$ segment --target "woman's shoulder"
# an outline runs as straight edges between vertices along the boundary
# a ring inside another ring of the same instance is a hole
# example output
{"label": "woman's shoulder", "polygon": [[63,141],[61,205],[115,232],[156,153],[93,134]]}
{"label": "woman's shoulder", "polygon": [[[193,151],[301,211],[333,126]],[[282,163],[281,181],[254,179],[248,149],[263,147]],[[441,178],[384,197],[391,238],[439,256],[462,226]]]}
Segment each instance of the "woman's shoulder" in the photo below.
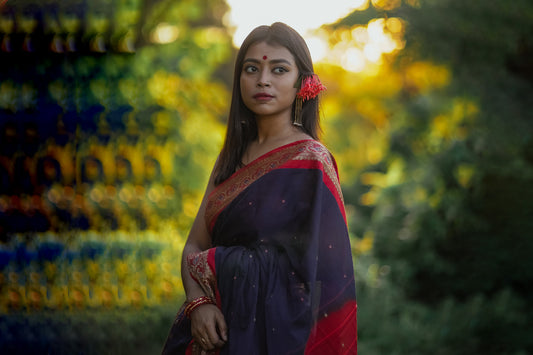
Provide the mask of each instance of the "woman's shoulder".
{"label": "woman's shoulder", "polygon": [[322,160],[328,163],[333,163],[334,161],[333,156],[329,149],[325,145],[325,144],[317,140],[311,139],[307,139],[299,142],[299,144],[302,148],[301,153],[305,155],[315,157],[315,159]]}
{"label": "woman's shoulder", "polygon": [[323,143],[316,140],[310,139],[298,143],[300,146],[299,153],[294,156],[293,160],[298,167],[307,168],[312,170],[316,169],[322,171],[322,176],[327,185],[330,186],[332,191],[336,191],[336,196],[339,196],[339,200],[342,201],[342,193],[340,185],[338,170],[336,162],[333,156],[327,147]]}
{"label": "woman's shoulder", "polygon": [[310,138],[308,139],[304,139],[300,141],[302,144],[308,147],[313,151],[322,152],[328,152],[329,154],[329,150],[324,143],[315,139]]}
{"label": "woman's shoulder", "polygon": [[336,162],[332,154],[325,144],[319,141],[312,139],[308,139],[296,142],[297,147],[297,151],[292,160],[308,161],[311,165],[316,166],[317,163],[324,170],[330,174],[333,173],[338,176],[338,171]]}

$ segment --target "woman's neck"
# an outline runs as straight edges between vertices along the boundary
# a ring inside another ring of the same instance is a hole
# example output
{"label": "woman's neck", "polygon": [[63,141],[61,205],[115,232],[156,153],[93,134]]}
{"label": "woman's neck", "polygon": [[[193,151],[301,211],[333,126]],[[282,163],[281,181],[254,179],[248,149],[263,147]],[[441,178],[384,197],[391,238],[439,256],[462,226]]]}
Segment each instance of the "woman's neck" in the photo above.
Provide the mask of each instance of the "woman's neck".
{"label": "woman's neck", "polygon": [[257,139],[249,144],[242,158],[243,165],[246,165],[260,156],[278,147],[300,140],[306,139],[310,139],[312,138],[299,128],[291,124],[290,119],[286,118],[283,120],[270,117],[262,117],[256,119],[258,130]]}
{"label": "woman's neck", "polygon": [[284,140],[293,135],[296,135],[302,133],[300,129],[294,126],[290,121],[290,119],[284,118],[264,117],[256,118],[257,128],[257,137],[256,141],[259,145],[268,144],[277,141]]}

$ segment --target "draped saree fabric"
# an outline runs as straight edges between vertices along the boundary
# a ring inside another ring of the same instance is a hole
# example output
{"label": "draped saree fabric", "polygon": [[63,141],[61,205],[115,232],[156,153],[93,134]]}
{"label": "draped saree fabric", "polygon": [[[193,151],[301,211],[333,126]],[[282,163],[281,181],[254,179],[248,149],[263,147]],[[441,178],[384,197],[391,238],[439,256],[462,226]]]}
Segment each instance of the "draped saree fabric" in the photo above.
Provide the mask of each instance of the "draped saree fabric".
{"label": "draped saree fabric", "polygon": [[[354,274],[343,200],[335,162],[325,146],[313,140],[303,140],[277,148],[242,168],[215,189],[209,196],[206,211],[206,222],[212,238],[212,248],[201,253],[189,256],[187,263],[192,276],[216,302],[224,314],[228,327],[228,343],[216,353],[225,354],[357,354],[356,304]],[[190,322],[179,313],[164,349],[165,355],[180,347],[194,354],[196,345],[190,336]]]}

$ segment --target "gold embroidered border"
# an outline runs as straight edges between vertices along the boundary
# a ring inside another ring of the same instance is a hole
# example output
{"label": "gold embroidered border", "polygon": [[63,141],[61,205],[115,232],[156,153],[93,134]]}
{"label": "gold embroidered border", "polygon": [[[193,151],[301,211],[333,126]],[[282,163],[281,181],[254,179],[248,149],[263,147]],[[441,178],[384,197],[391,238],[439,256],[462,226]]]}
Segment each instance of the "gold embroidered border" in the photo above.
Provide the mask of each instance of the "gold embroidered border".
{"label": "gold embroidered border", "polygon": [[187,267],[191,275],[193,275],[208,297],[210,297],[213,302],[216,302],[214,287],[216,280],[212,271],[208,264],[208,260],[209,250],[205,250],[205,251],[193,254],[189,254],[187,257]]}
{"label": "gold embroidered border", "polygon": [[275,169],[281,168],[284,164],[291,160],[313,160],[321,162],[324,170],[334,185],[342,202],[343,199],[342,194],[335,167],[329,152],[321,143],[313,140],[305,140],[279,149],[266,154],[265,156],[242,168],[234,175],[217,187],[208,198],[206,209],[205,218],[209,229],[214,218],[225,208],[244,190],[254,182],[266,174]]}

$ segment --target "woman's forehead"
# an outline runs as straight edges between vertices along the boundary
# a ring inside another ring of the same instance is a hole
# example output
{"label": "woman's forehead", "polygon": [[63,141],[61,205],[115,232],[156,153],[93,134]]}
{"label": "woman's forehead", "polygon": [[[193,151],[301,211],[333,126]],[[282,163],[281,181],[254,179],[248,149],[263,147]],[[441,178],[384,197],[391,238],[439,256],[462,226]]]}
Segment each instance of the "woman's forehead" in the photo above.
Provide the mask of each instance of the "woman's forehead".
{"label": "woman's forehead", "polygon": [[265,42],[259,42],[250,46],[247,51],[245,55],[245,59],[249,58],[266,60],[269,59],[285,59],[294,64],[294,57],[290,51],[286,47],[279,45],[273,44],[269,44]]}

